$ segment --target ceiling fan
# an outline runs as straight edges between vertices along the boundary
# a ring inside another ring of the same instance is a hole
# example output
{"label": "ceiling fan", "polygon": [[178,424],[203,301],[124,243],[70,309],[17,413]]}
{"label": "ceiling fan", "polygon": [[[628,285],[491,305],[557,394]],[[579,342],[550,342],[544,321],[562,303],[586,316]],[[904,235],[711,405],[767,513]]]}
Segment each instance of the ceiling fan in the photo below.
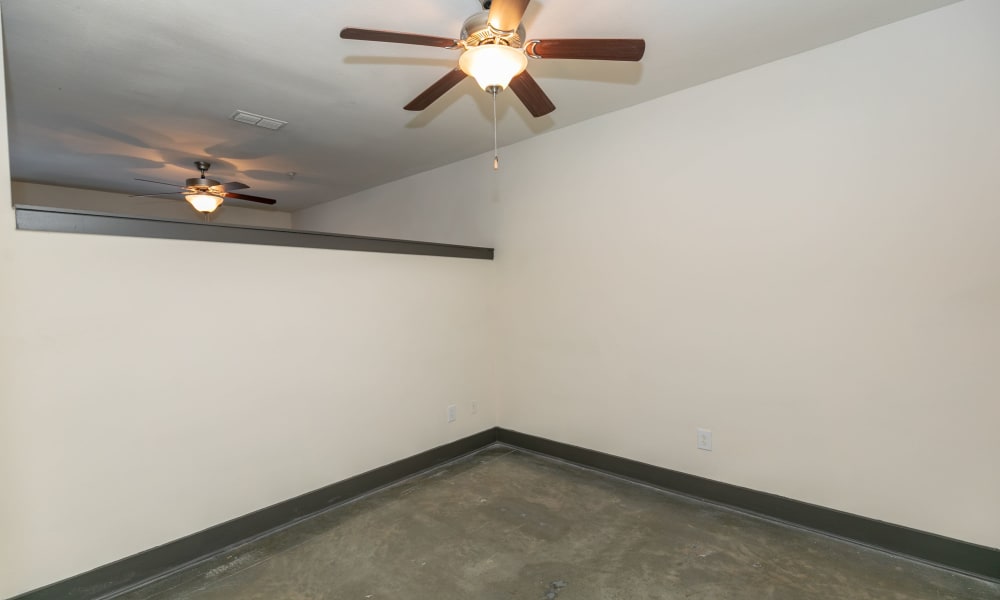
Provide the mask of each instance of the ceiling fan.
{"label": "ceiling fan", "polygon": [[428,46],[463,50],[457,67],[438,80],[403,108],[413,111],[424,110],[469,75],[474,77],[481,88],[494,96],[509,86],[533,116],[540,117],[555,111],[555,106],[526,70],[527,59],[573,59],[619,61],[639,61],[645,52],[644,39],[527,39],[522,21],[529,0],[481,0],[484,10],[466,19],[458,39],[395,32],[353,28],[346,28],[341,31],[341,38]]}
{"label": "ceiling fan", "polygon": [[225,198],[231,198],[271,205],[276,204],[276,200],[243,194],[233,193],[233,190],[246,189],[250,186],[237,182],[222,183],[216,180],[207,178],[206,173],[212,164],[205,161],[194,161],[195,166],[200,170],[200,177],[187,179],[184,186],[175,184],[153,180],[136,178],[137,181],[155,183],[180,188],[180,191],[138,195],[132,197],[155,196],[174,194],[183,194],[186,200],[198,211],[206,215],[216,210],[222,203]]}

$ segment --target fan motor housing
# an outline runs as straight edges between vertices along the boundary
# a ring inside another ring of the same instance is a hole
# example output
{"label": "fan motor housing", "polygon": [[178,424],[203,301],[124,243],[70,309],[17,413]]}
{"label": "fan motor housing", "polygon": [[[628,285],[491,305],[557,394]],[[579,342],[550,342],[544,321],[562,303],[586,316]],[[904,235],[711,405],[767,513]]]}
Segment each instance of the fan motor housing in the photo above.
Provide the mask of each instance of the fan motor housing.
{"label": "fan motor housing", "polygon": [[190,188],[209,188],[221,185],[219,181],[214,180],[205,178],[190,178],[186,180],[186,186]]}
{"label": "fan motor housing", "polygon": [[516,31],[512,33],[499,32],[491,27],[488,22],[489,18],[489,10],[474,14],[464,22],[460,35],[460,39],[464,40],[467,46],[477,46],[488,43],[496,43],[513,47],[520,48],[526,39],[526,32],[523,24],[519,25]]}

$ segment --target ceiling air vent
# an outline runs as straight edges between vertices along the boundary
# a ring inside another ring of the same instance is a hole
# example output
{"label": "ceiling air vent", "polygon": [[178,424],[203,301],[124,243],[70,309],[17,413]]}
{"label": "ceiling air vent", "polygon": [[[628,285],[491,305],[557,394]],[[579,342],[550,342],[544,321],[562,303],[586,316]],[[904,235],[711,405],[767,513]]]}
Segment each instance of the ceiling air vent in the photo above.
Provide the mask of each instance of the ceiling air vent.
{"label": "ceiling air vent", "polygon": [[277,130],[283,127],[288,122],[240,110],[238,110],[232,114],[230,118],[235,121],[246,124],[252,125],[271,130]]}

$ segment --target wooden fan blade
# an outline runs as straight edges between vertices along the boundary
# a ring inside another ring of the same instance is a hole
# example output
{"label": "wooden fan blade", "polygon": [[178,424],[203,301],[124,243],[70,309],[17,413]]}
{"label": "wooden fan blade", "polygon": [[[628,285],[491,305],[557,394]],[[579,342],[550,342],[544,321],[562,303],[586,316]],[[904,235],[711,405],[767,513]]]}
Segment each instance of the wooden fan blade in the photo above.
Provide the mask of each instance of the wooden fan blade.
{"label": "wooden fan blade", "polygon": [[224,191],[231,191],[241,189],[246,189],[250,187],[245,184],[238,182],[227,182],[229,183],[224,183],[217,187],[221,188]]}
{"label": "wooden fan blade", "polygon": [[456,68],[434,83],[404,107],[405,110],[414,111],[420,111],[425,109],[456,85],[466,78],[467,75],[461,69]]}
{"label": "wooden fan blade", "polygon": [[643,57],[645,49],[645,41],[641,39],[552,39],[548,40],[533,40],[528,42],[525,47],[525,51],[528,56],[533,58],[574,59],[620,61],[638,61]]}
{"label": "wooden fan blade", "polygon": [[398,32],[353,28],[344,28],[340,34],[341,38],[346,39],[395,43],[428,46],[444,48],[455,48],[459,47],[458,41],[452,38],[448,38]]}
{"label": "wooden fan blade", "polygon": [[182,189],[186,189],[186,186],[176,184],[153,180],[143,179],[139,178],[135,178],[136,181],[140,181],[154,183],[176,187]]}
{"label": "wooden fan blade", "polygon": [[511,80],[509,86],[529,111],[535,117],[540,117],[555,111],[555,106],[544,92],[536,81],[525,71],[520,74]]}
{"label": "wooden fan blade", "polygon": [[226,198],[231,198],[249,201],[256,202],[264,204],[272,205],[276,204],[276,200],[254,196],[235,193],[230,193],[228,192],[222,195]]}
{"label": "wooden fan blade", "polygon": [[493,0],[491,4],[488,20],[489,25],[494,29],[503,32],[512,32],[516,31],[522,20],[525,12],[530,0]]}

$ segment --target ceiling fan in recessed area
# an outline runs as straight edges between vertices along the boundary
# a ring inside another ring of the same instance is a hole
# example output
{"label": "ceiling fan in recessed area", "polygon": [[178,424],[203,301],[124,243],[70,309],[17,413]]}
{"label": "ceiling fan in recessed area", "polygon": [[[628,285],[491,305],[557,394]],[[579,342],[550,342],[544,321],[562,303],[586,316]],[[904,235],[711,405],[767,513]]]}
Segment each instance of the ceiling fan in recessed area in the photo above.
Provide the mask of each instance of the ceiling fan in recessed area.
{"label": "ceiling fan in recessed area", "polygon": [[277,200],[237,193],[233,190],[248,189],[248,185],[238,182],[229,182],[225,183],[209,178],[206,173],[212,165],[205,161],[195,161],[195,166],[200,170],[200,177],[187,179],[184,185],[146,179],[136,178],[136,180],[179,188],[179,191],[163,192],[159,193],[136,195],[131,197],[161,196],[165,195],[178,194],[184,195],[185,200],[196,210],[206,215],[215,211],[223,202],[225,198],[230,198],[271,205],[275,205]]}
{"label": "ceiling fan in recessed area", "polygon": [[571,59],[617,61],[640,61],[646,48],[644,39],[556,39],[540,40],[527,38],[522,20],[530,0],[482,0],[483,10],[466,19],[458,39],[414,34],[354,28],[344,28],[340,35],[345,39],[385,42],[429,46],[463,51],[457,66],[406,105],[405,110],[419,111],[425,109],[468,76],[474,77],[481,88],[494,96],[509,86],[534,117],[542,117],[556,109],[553,103],[526,70],[528,59]]}

